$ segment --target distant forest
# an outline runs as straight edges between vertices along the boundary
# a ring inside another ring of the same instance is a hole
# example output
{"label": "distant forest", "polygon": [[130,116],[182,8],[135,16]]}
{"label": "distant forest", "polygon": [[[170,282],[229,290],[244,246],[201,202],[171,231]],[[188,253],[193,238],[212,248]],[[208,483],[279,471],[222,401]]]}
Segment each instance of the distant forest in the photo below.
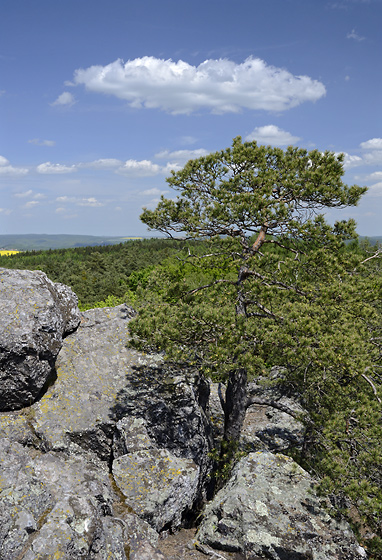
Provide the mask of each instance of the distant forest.
{"label": "distant forest", "polygon": [[[155,266],[160,264],[169,257],[178,254],[185,246],[185,242],[165,239],[154,238],[127,241],[116,245],[92,246],[63,249],[53,249],[42,251],[26,251],[7,256],[0,256],[0,267],[16,269],[39,270],[45,272],[52,281],[63,283],[71,287],[78,297],[81,310],[108,305],[115,305],[128,299],[133,300],[137,285],[144,283],[145,278]],[[200,242],[188,242],[187,247],[200,245]]]}
{"label": "distant forest", "polygon": [[84,235],[62,234],[51,235],[45,234],[5,234],[0,236],[0,249],[18,250],[25,251],[70,248],[78,247],[97,246],[116,244],[132,239],[139,239],[143,237],[130,236],[122,237],[115,237]]}

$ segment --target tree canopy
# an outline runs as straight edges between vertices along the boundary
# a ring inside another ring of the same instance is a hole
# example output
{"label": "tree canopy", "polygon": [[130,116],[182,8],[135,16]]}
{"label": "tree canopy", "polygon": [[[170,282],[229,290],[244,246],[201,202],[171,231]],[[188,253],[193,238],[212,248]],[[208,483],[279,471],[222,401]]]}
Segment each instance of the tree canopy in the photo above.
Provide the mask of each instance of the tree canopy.
{"label": "tree canopy", "polygon": [[247,382],[248,377],[265,380],[273,366],[281,367],[283,383],[299,396],[306,413],[306,444],[300,459],[322,476],[322,486],[334,493],[346,495],[374,528],[382,521],[382,461],[375,456],[382,453],[380,320],[381,280],[376,270],[379,253],[365,255],[349,250],[345,241],[356,237],[355,222],[350,220],[328,224],[322,213],[326,208],[355,206],[366,189],[357,185],[349,186],[343,183],[343,156],[328,152],[311,151],[290,147],[284,150],[235,138],[231,148],[188,162],[182,170],[173,173],[167,182],[179,194],[175,200],[162,197],[155,210],[144,210],[141,218],[148,226],[172,237],[200,238],[209,240],[208,250],[190,250],[176,261],[167,262],[153,271],[139,300],[139,314],[132,327],[134,344],[145,345],[165,351],[170,359],[196,364],[207,374],[227,380],[223,452],[239,437],[246,409],[253,401]]}

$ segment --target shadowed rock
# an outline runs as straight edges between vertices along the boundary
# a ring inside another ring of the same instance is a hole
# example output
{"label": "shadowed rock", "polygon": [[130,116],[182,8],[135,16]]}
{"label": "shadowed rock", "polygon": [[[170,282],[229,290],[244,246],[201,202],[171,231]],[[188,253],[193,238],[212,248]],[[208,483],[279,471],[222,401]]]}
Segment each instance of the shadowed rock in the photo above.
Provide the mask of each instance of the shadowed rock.
{"label": "shadowed rock", "polygon": [[39,271],[31,271],[0,269],[0,410],[14,410],[32,404],[40,394],[54,372],[55,359],[62,345],[63,337],[74,330],[78,326],[80,319],[76,296],[68,286],[51,282],[45,274]]}

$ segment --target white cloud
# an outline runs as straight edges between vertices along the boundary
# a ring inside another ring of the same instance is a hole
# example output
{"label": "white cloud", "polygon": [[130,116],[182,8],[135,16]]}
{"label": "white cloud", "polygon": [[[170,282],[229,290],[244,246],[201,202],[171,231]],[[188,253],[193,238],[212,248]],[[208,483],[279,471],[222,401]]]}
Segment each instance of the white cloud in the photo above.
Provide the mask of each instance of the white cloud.
{"label": "white cloud", "polygon": [[382,182],[378,182],[368,187],[368,193],[373,196],[382,196]]}
{"label": "white cloud", "polygon": [[50,104],[53,106],[71,106],[76,102],[75,98],[72,93],[66,91],[61,94],[58,97],[53,103]]}
{"label": "white cloud", "polygon": [[56,200],[58,202],[75,202],[76,198],[75,197],[61,196],[62,197],[57,197]]}
{"label": "white cloud", "polygon": [[[340,152],[344,154],[344,167],[347,168],[356,167],[362,165],[363,165],[363,159],[359,156],[355,155],[351,155],[345,152]],[[340,153],[336,153],[337,157]]]}
{"label": "white cloud", "polygon": [[352,39],[358,41],[356,42],[360,42],[366,39],[364,38],[366,37],[361,36],[353,29],[351,32],[346,35],[347,40],[348,39]]}
{"label": "white cloud", "polygon": [[168,191],[161,191],[160,189],[156,188],[150,188],[152,189],[148,189],[141,192],[142,195],[151,196],[161,196],[159,195],[164,194]]}
{"label": "white cloud", "polygon": [[244,140],[250,141],[255,140],[261,144],[280,146],[289,145],[293,144],[300,140],[300,138],[292,135],[288,132],[281,129],[274,125],[265,125],[267,126],[258,127],[253,130]]}
{"label": "white cloud", "polygon": [[56,208],[55,213],[60,214],[64,213],[66,212],[65,208],[61,207],[57,207],[59,208]]}
{"label": "white cloud", "polygon": [[41,174],[60,174],[71,173],[77,171],[76,166],[67,166],[60,164],[56,164],[58,163],[53,164],[50,162],[46,162],[37,166],[37,172]]}
{"label": "white cloud", "polygon": [[33,193],[33,191],[32,190],[28,190],[20,193],[15,193],[14,196],[18,198],[23,198],[31,196]]}
{"label": "white cloud", "polygon": [[78,201],[77,204],[77,205],[82,206],[95,207],[99,207],[104,206],[104,204],[100,202],[95,198],[93,197],[89,197],[91,198],[84,198]]}
{"label": "white cloud", "polygon": [[360,148],[367,150],[382,150],[382,138],[374,138],[360,144]]}
{"label": "white cloud", "polygon": [[41,140],[37,138],[29,140],[27,142],[38,146],[44,146],[51,147],[55,146],[56,142],[52,140]]}
{"label": "white cloud", "polygon": [[5,214],[3,215],[7,215],[11,214],[12,211],[10,209],[0,208],[0,213]]}
{"label": "white cloud", "polygon": [[90,91],[112,95],[127,101],[133,108],[157,108],[175,114],[188,114],[203,108],[216,113],[237,112],[243,109],[281,111],[294,107],[306,101],[316,101],[326,94],[325,87],[322,83],[307,76],[295,76],[285,69],[269,66],[262,59],[249,57],[241,65],[227,59],[209,59],[197,66],[193,66],[181,60],[177,62],[147,56],[125,62],[119,59],[105,66],[92,66],[88,68],[76,70],[74,74],[74,85],[83,85]]}
{"label": "white cloud", "polygon": [[[56,202],[63,203],[73,203],[78,206],[99,207],[104,206],[104,204],[100,202],[94,197],[85,198],[85,197],[81,198],[77,197],[61,196],[56,198]],[[56,209],[56,212],[60,213],[65,210],[61,207],[60,209]]]}
{"label": "white cloud", "polygon": [[143,176],[152,176],[161,173],[161,168],[159,165],[155,164],[148,160],[143,160],[139,161],[130,159],[125,162],[123,166],[118,169],[118,173],[125,174],[129,174]]}
{"label": "white cloud", "polygon": [[208,155],[208,151],[204,149],[197,149],[195,150],[182,150],[172,151],[164,150],[156,154],[155,153],[155,158],[165,160],[165,159],[170,160],[179,164],[184,164],[191,159],[196,159]]}
{"label": "white cloud", "polygon": [[23,204],[23,208],[29,209],[27,208],[33,208],[35,206],[39,204],[39,202],[35,200],[31,200],[33,201],[28,201],[24,206]]}
{"label": "white cloud", "polygon": [[5,157],[1,156],[0,157],[0,175],[6,175],[15,176],[24,175],[28,173],[28,169],[23,168],[13,167],[10,163]]}
{"label": "white cloud", "polygon": [[0,166],[8,166],[10,163],[5,157],[1,156],[0,157]]}
{"label": "white cloud", "polygon": [[116,167],[123,165],[123,162],[120,160],[112,158],[105,158],[103,159],[99,159],[95,161],[87,163],[83,163],[79,164],[79,167],[92,168],[100,169],[105,168],[105,169],[109,168]]}
{"label": "white cloud", "polygon": [[382,171],[378,171],[371,174],[367,177],[364,179],[367,181],[372,181],[377,180],[377,181],[381,180],[382,182]]}
{"label": "white cloud", "polygon": [[345,152],[345,157],[344,164],[345,168],[357,167],[369,165],[382,165],[382,138],[374,138],[363,142],[359,145],[362,150],[361,155],[351,155]]}

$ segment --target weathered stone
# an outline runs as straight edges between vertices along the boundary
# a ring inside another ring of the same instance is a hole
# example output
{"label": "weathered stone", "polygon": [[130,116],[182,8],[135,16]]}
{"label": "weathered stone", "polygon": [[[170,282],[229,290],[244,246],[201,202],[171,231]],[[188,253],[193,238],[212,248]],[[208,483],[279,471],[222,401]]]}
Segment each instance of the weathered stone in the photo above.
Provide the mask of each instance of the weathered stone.
{"label": "weathered stone", "polygon": [[[246,452],[262,450],[268,450],[274,452],[285,452],[293,448],[298,448],[302,446],[305,433],[305,425],[289,414],[271,406],[254,404],[247,409],[239,444],[240,449]],[[297,399],[285,394],[285,390],[281,384],[268,386],[261,384],[250,383],[249,388],[251,395],[260,397],[265,402],[273,401],[288,408],[296,414],[304,412]],[[222,437],[224,426],[224,415],[221,400],[225,398],[225,386],[220,383],[211,383],[208,412],[213,429],[214,437],[218,439]]]}
{"label": "weathered stone", "polygon": [[308,473],[301,468],[290,458],[283,455],[266,452],[250,453],[238,463],[229,482],[206,507],[203,520],[196,537],[197,540],[216,549],[243,553],[246,560],[255,560],[261,558],[270,558],[274,560],[360,560],[366,557],[365,551],[359,546],[346,522],[337,522],[327,514],[313,490],[313,481]]}
{"label": "weathered stone", "polygon": [[[127,503],[159,530],[168,524],[177,527],[182,519],[203,496],[211,461],[208,455],[212,445],[207,418],[200,403],[205,404],[208,387],[196,373],[183,372],[178,368],[164,367],[162,356],[147,356],[126,347],[129,320],[135,314],[130,307],[123,305],[115,308],[98,309],[83,313],[81,324],[77,330],[66,338],[56,362],[57,379],[40,400],[28,409],[0,415],[0,434],[44,451],[72,453],[79,449],[93,453],[110,467],[114,459],[113,470],[116,482],[122,492],[126,491],[126,478],[132,475],[138,477],[151,475],[152,493],[150,501],[143,509],[139,509],[137,500],[130,495]],[[133,470],[134,453],[145,452],[146,463],[153,467],[153,472]],[[161,459],[163,465],[174,465],[167,469],[165,476],[159,476],[154,467],[157,459]]]}
{"label": "weathered stone", "polygon": [[181,526],[182,516],[185,512],[190,511],[199,492],[199,469],[192,460],[177,457],[165,449],[149,449],[132,452],[117,458],[113,463],[113,473],[116,483],[126,498],[126,504],[132,508],[138,515],[145,519],[159,532],[167,526],[174,528]]}
{"label": "weathered stone", "polygon": [[149,543],[143,543],[139,548],[130,555],[130,560],[167,560],[165,556],[161,553],[159,549],[155,548]]}
{"label": "weathered stone", "polygon": [[66,285],[52,283],[45,274],[39,271],[10,270],[1,268],[0,273],[0,307],[2,311],[0,318],[0,410],[14,410],[31,404],[38,397],[54,371],[54,362],[61,347],[63,337],[76,328],[80,320],[77,297]]}
{"label": "weathered stone", "polygon": [[[4,560],[14,560],[21,558],[28,560],[47,560],[53,558],[71,559],[92,558],[99,560],[110,557],[125,560],[125,547],[129,543],[123,533],[126,527],[123,521],[111,517],[114,497],[110,484],[108,472],[104,464],[91,458],[82,456],[66,456],[53,453],[44,454],[3,438],[0,449],[0,557]],[[107,556],[108,551],[113,551],[113,556]]]}

